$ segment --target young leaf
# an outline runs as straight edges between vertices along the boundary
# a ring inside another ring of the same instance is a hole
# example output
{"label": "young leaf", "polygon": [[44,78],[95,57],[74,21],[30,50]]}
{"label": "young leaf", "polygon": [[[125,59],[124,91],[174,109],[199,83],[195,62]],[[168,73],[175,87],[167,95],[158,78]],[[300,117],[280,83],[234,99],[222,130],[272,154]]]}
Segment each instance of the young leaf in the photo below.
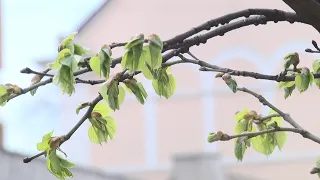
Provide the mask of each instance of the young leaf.
{"label": "young leaf", "polygon": [[106,116],[112,112],[112,111],[109,106],[105,103],[100,103],[96,104],[93,110],[93,112],[97,112],[101,114],[101,116]]}
{"label": "young leaf", "polygon": [[53,130],[47,134],[45,134],[42,138],[42,142],[38,143],[37,144],[37,149],[40,151],[47,151],[50,147],[49,142],[51,139],[53,134]]}
{"label": "young leaf", "polygon": [[64,93],[67,93],[70,97],[72,93],[75,92],[74,84],[75,82],[72,69],[69,67],[65,65],[62,65],[59,71],[53,78],[53,80],[54,84],[58,85]]}
{"label": "young leaf", "polygon": [[249,109],[247,108],[239,112],[237,112],[234,118],[235,121],[239,121],[243,119],[244,119],[244,115],[248,113],[249,111]]}
{"label": "young leaf", "polygon": [[126,69],[128,69],[129,73],[132,74],[139,69],[139,63],[140,65],[142,60],[143,62],[143,58],[141,58],[141,57],[143,50],[143,46],[144,38],[143,34],[140,34],[134,39],[126,44],[124,48],[127,50],[122,59],[121,63],[123,70]]}
{"label": "young leaf", "polygon": [[79,45],[74,43],[74,54],[81,56],[83,56],[87,54],[88,54],[88,50],[83,47]]}
{"label": "young leaf", "polygon": [[107,91],[109,107],[113,110],[115,111],[116,109],[118,110],[120,109],[119,106],[118,94],[119,95],[118,81],[114,80],[112,80],[108,86],[107,84]]}
{"label": "young leaf", "polygon": [[246,146],[244,142],[240,142],[242,143],[235,143],[234,153],[236,158],[237,158],[238,161],[242,161],[243,159],[244,154],[246,149]]}
{"label": "young leaf", "polygon": [[284,68],[287,69],[291,66],[289,65],[293,65],[296,69],[296,67],[299,63],[300,62],[299,58],[299,54],[296,52],[292,53],[291,53],[285,56],[284,58],[285,62],[284,64]]}
{"label": "young leaf", "polygon": [[111,140],[114,138],[116,131],[117,128],[115,120],[111,117],[110,116],[107,116],[103,118],[107,121],[106,127],[107,127],[108,136],[109,136]]}
{"label": "young leaf", "polygon": [[[105,83],[101,85],[99,89],[99,93],[102,95],[103,99],[107,102],[109,102],[108,94],[107,93],[108,89],[106,84],[108,83]],[[118,86],[119,91],[118,98],[118,103],[120,106],[123,102],[125,97],[125,91],[123,87],[122,86]]]}
{"label": "young leaf", "polygon": [[106,139],[104,133],[98,129],[93,126],[90,126],[88,130],[88,136],[91,141],[95,143],[100,144],[103,142],[106,142]]}
{"label": "young leaf", "polygon": [[72,52],[73,55],[75,49],[73,41],[74,40],[74,36],[78,33],[76,32],[74,32],[61,42],[58,49],[59,52],[67,48],[68,49]]}
{"label": "young leaf", "polygon": [[261,135],[251,138],[251,141],[253,145],[253,147],[256,151],[265,155],[268,156],[274,152],[275,146],[272,142],[272,138],[271,134],[266,134],[265,136],[261,136]]}
{"label": "young leaf", "polygon": [[146,53],[146,62],[151,68],[152,69],[156,69],[161,67],[162,60],[161,51],[162,53],[163,44],[159,37],[157,35],[153,34],[146,38],[149,40],[149,44],[148,45],[144,47],[144,49]]}
{"label": "young leaf", "polygon": [[13,87],[12,87],[5,85],[0,85],[0,106],[4,106],[7,102],[8,100],[11,96],[12,95],[14,94]]}
{"label": "young leaf", "polygon": [[210,143],[221,140],[222,136],[223,136],[223,132],[219,131],[215,132],[217,133],[210,132],[212,133],[209,133],[207,140],[209,143]]}
{"label": "young leaf", "polygon": [[153,80],[152,82],[153,88],[154,86],[155,91],[160,97],[163,96],[167,99],[168,99],[172,96],[176,89],[176,81],[172,74],[169,75],[167,74],[166,69],[161,69],[163,68],[159,69],[157,75],[157,79]]}
{"label": "young leaf", "polygon": [[314,60],[312,66],[314,71],[317,73],[320,71],[320,59],[316,60]]}
{"label": "young leaf", "polygon": [[235,132],[236,134],[240,134],[245,131],[247,131],[247,127],[248,127],[249,120],[245,119],[238,121],[237,125],[236,123]]}
{"label": "young leaf", "polygon": [[50,152],[47,157],[47,169],[54,175],[58,178],[61,179],[69,178],[72,177],[72,173],[71,172],[68,168],[70,168],[74,167],[74,164],[62,158],[60,155],[56,154],[56,150],[54,150]]}
{"label": "young leaf", "polygon": [[238,92],[237,91],[237,83],[233,78],[229,79],[231,80],[225,81],[228,86],[232,91],[234,93]]}
{"label": "young leaf", "polygon": [[83,103],[79,105],[76,109],[76,113],[77,115],[80,111],[80,110],[90,105],[90,103],[86,102],[87,103]]}
{"label": "young leaf", "polygon": [[108,78],[110,73],[111,57],[112,52],[110,47],[106,45],[104,45],[101,50],[100,49],[99,55],[101,62],[100,61],[101,70],[103,77]]}
{"label": "young leaf", "polygon": [[313,80],[313,75],[310,74],[310,70],[307,68],[302,68],[301,73],[296,75],[295,80],[295,82],[296,86],[300,93],[301,93],[307,90],[310,84],[311,84],[311,80]]}
{"label": "young leaf", "polygon": [[295,86],[291,86],[293,87],[285,87],[284,90],[285,94],[284,92],[284,98],[286,99],[290,96],[291,96],[292,93],[295,88]]}
{"label": "young leaf", "polygon": [[101,65],[100,67],[101,60],[99,56],[95,56],[91,57],[91,58],[89,62],[90,67],[92,70],[94,72],[98,75],[100,76],[101,74]]}
{"label": "young leaf", "polygon": [[111,139],[113,139],[116,131],[116,124],[115,120],[111,117],[110,116],[106,116],[104,117],[98,117],[90,118],[90,123],[91,121],[92,126],[89,127],[88,134],[90,140],[95,143],[100,144],[104,142],[107,142],[108,138]]}
{"label": "young leaf", "polygon": [[282,149],[287,139],[286,133],[283,131],[279,132],[275,132],[274,135],[275,140],[277,147],[278,145],[279,150],[283,150]]}
{"label": "young leaf", "polygon": [[144,86],[140,83],[137,83],[136,79],[132,79],[128,80],[125,80],[124,83],[126,86],[127,87],[131,90],[136,97],[137,100],[142,104],[144,104],[144,102],[147,97],[147,93],[143,87]]}
{"label": "young leaf", "polygon": [[145,77],[150,80],[156,79],[156,74],[154,70],[152,70],[152,69],[147,63],[143,63],[139,68],[142,72]]}
{"label": "young leaf", "polygon": [[137,35],[134,39],[133,39],[127,43],[124,47],[124,49],[129,49],[135,46],[143,44],[144,40],[144,35],[142,34]]}

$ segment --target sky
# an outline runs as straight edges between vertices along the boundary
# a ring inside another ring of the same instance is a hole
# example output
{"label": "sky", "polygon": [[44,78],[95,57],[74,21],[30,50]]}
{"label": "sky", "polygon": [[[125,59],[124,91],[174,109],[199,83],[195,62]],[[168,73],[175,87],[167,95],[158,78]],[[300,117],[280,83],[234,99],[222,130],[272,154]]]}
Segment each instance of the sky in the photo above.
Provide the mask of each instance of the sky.
{"label": "sky", "polygon": [[[2,0],[3,53],[3,62],[4,68],[0,72],[0,84],[11,83],[24,87],[29,86],[32,76],[20,74],[19,71],[26,66],[36,70],[41,70],[35,62],[42,59],[47,60],[56,56],[57,52],[58,37],[61,36],[65,37],[75,31],[84,20],[105,1],[101,0],[54,0],[49,1],[39,0]],[[30,154],[37,152],[36,148],[36,144],[44,134],[50,132],[53,128],[58,129],[55,119],[60,118],[59,109],[59,98],[54,98],[53,94],[57,93],[61,94],[60,90],[54,86],[49,86],[43,91],[38,90],[37,95],[33,97],[27,94],[13,100],[5,106],[0,108],[0,120],[5,126],[5,140],[4,145],[7,150]]]}

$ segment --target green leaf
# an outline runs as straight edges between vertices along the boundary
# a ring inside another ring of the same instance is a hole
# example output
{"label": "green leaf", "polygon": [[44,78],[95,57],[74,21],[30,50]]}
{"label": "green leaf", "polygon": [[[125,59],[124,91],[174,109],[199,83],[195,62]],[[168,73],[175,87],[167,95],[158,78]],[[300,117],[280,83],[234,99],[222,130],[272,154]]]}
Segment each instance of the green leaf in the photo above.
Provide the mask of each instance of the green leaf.
{"label": "green leaf", "polygon": [[247,108],[243,110],[235,114],[237,115],[234,116],[234,120],[237,121],[239,121],[243,119],[244,119],[244,115],[248,113],[249,111],[249,109]]}
{"label": "green leaf", "polygon": [[293,91],[295,88],[295,86],[291,86],[293,87],[287,87],[289,88],[285,87],[284,90],[285,91],[284,98],[286,99],[290,96],[291,96]]}
{"label": "green leaf", "polygon": [[320,71],[320,59],[316,60],[314,60],[312,66],[314,71],[317,73]]}
{"label": "green leaf", "polygon": [[6,95],[7,93],[7,88],[8,90],[7,86],[3,85],[0,85],[0,96]]}
{"label": "green leaf", "polygon": [[72,51],[71,53],[70,49],[62,49],[64,50],[60,51],[57,57],[55,62],[51,63],[48,64],[49,68],[53,70],[58,69],[62,64],[62,62],[66,64],[70,67],[68,63],[72,57]]}
{"label": "green leaf", "polygon": [[319,89],[320,89],[320,79],[316,78],[318,79],[314,79],[314,83],[316,84]]}
{"label": "green leaf", "polygon": [[80,110],[90,105],[90,103],[86,102],[88,103],[83,103],[79,105],[76,109],[76,114],[79,114]]}
{"label": "green leaf", "polygon": [[0,85],[0,106],[4,106],[7,102],[11,95],[11,92],[10,94],[8,90],[9,88],[9,87],[5,85]]}
{"label": "green leaf", "polygon": [[143,47],[144,39],[143,35],[140,35],[134,39],[126,44],[124,48],[127,50],[122,59],[121,63],[123,70],[128,69],[129,73],[132,74],[139,69],[139,65],[144,61],[143,57]]}
{"label": "green leaf", "polygon": [[125,49],[129,49],[133,47],[138,45],[142,45],[144,42],[144,38],[142,37],[137,37],[127,43],[124,47]]}
{"label": "green leaf", "polygon": [[290,67],[290,65],[298,66],[296,65],[298,65],[300,61],[299,58],[299,54],[295,52],[293,53],[291,53],[285,56],[284,59],[285,60],[284,67],[286,69]]}
{"label": "green leaf", "polygon": [[83,56],[87,54],[88,54],[88,50],[83,47],[79,45],[74,43],[74,54],[81,56]]}
{"label": "green leaf", "polygon": [[280,151],[283,147],[287,139],[286,132],[282,131],[278,132],[275,132],[274,135],[275,140],[277,147],[278,145],[278,147]]}
{"label": "green leaf", "polygon": [[106,45],[100,50],[99,55],[101,61],[100,62],[101,70],[103,75],[106,79],[108,78],[110,73],[111,57],[111,50],[109,46]]}
{"label": "green leaf", "polygon": [[238,92],[237,91],[237,82],[232,78],[229,79],[225,81],[225,82],[232,91],[234,93]]}
{"label": "green leaf", "polygon": [[[110,92],[107,87],[107,83],[105,83],[101,85],[99,89],[99,92],[105,101],[109,103],[109,99],[108,91],[109,93],[110,93]],[[118,102],[117,104],[120,105],[123,103],[125,96],[125,91],[123,87],[122,86],[118,86],[118,94],[117,98],[116,98]],[[110,103],[109,106],[112,109],[110,105]]]}
{"label": "green leaf", "polygon": [[60,161],[60,165],[64,168],[71,168],[75,166],[75,164],[63,158],[59,155],[57,155]]}
{"label": "green leaf", "polygon": [[103,117],[99,117],[91,118],[89,119],[92,125],[92,126],[89,127],[88,132],[89,139],[93,142],[99,144],[103,143],[108,141],[108,138],[112,140],[113,139],[117,129],[115,120],[111,117],[109,116],[105,116]]}
{"label": "green leaf", "polygon": [[136,97],[137,100],[142,104],[144,104],[145,100],[147,97],[147,93],[144,88],[142,84],[141,83],[137,83],[136,79],[132,79],[130,80],[125,80],[124,82],[127,88],[131,90]]}
{"label": "green leaf", "polygon": [[152,43],[150,45],[144,46],[144,50],[146,54],[146,58],[145,61],[151,68],[152,69],[160,68],[162,63],[162,57],[161,53],[162,49]]}
{"label": "green leaf", "polygon": [[265,136],[261,136],[261,135],[251,138],[251,141],[253,145],[253,147],[256,151],[265,155],[268,156],[272,154],[275,148],[275,146],[272,142],[272,138],[271,134],[265,134]]}
{"label": "green leaf", "polygon": [[149,38],[147,38],[150,42],[151,45],[156,47],[162,50],[163,46],[163,43],[158,35],[154,34],[151,35],[147,37]]}
{"label": "green leaf", "polygon": [[139,68],[142,72],[145,77],[150,80],[152,80],[156,78],[156,74],[154,70],[152,70],[152,69],[147,63],[143,63]]}
{"label": "green leaf", "polygon": [[108,100],[109,106],[111,109],[115,111],[116,109],[118,110],[120,109],[119,104],[118,96],[119,94],[118,81],[112,80],[110,83],[110,87],[108,88],[107,89]]}
{"label": "green leaf", "polygon": [[99,103],[97,104],[96,104],[93,110],[93,112],[97,112],[101,114],[102,116],[106,116],[112,112],[111,108],[107,105],[109,104],[103,103]]}
{"label": "green leaf", "polygon": [[160,97],[163,96],[167,99],[168,99],[172,96],[176,89],[176,81],[173,75],[170,74],[170,75],[167,74],[166,69],[160,69],[157,76],[157,79],[153,80],[152,82],[153,88],[154,86],[155,91]]}
{"label": "green leaf", "polygon": [[318,157],[316,161],[316,167],[319,168],[320,168],[320,157]]}
{"label": "green leaf", "polygon": [[240,142],[242,143],[235,143],[234,153],[236,158],[237,158],[238,161],[242,161],[243,159],[244,154],[246,149],[246,146],[244,142]]}
{"label": "green leaf", "polygon": [[295,85],[295,81],[290,81],[286,82],[280,82],[278,86],[279,88],[286,87],[291,87]]}
{"label": "green leaf", "polygon": [[75,82],[72,69],[69,67],[65,65],[62,65],[59,71],[53,78],[53,80],[54,84],[58,85],[64,93],[67,93],[70,97],[72,93],[75,92],[74,84]]}
{"label": "green leaf", "polygon": [[302,82],[302,78],[301,74],[297,74],[295,78],[295,84],[299,90],[300,88],[301,90]]}
{"label": "green leaf", "polygon": [[52,129],[52,131],[46,134],[42,137],[42,142],[38,143],[37,144],[37,149],[40,151],[45,151],[49,148],[50,148],[49,142],[51,139],[54,131]]}
{"label": "green leaf", "polygon": [[247,127],[248,127],[249,120],[245,119],[238,121],[237,125],[236,123],[235,132],[236,134],[240,134],[245,131],[247,131]]}
{"label": "green leaf", "polygon": [[101,64],[100,60],[101,61],[99,56],[95,56],[91,57],[91,58],[89,62],[90,67],[94,73],[95,72],[97,75],[101,76],[101,69],[100,62]]}
{"label": "green leaf", "polygon": [[100,144],[103,142],[106,142],[107,140],[107,138],[106,138],[104,133],[100,130],[99,129],[94,127],[95,126],[90,126],[88,130],[88,135],[90,140],[95,143]]}
{"label": "green leaf", "polygon": [[68,168],[70,168],[74,167],[74,164],[62,158],[60,155],[56,154],[56,150],[54,150],[50,152],[47,157],[47,169],[54,175],[59,179],[64,179],[70,177],[72,177],[72,173],[71,172]]}
{"label": "green leaf", "polygon": [[119,101],[119,105],[121,105],[123,103],[125,96],[125,91],[123,87],[122,86],[118,86],[119,90],[118,101]]}
{"label": "green leaf", "polygon": [[308,77],[309,75],[309,85],[311,86],[314,80],[314,76],[312,72],[310,73],[309,73]]}
{"label": "green leaf", "polygon": [[140,58],[142,54],[143,49],[142,43],[141,46],[133,47],[126,52],[122,59],[121,63],[123,70],[126,69],[128,69],[129,73],[132,74],[139,69],[139,65],[143,59],[144,58]]}
{"label": "green leaf", "polygon": [[61,50],[68,49],[73,53],[74,53],[75,49],[74,42],[73,44],[74,37],[77,33],[78,32],[74,32],[61,42],[58,49],[60,53]]}
{"label": "green leaf", "polygon": [[[279,117],[273,117],[269,119],[271,120],[265,120],[264,123],[273,122],[273,121],[277,123],[278,127],[279,126],[281,125],[282,117],[278,116]],[[274,114],[279,114],[276,112],[272,109],[271,110],[270,108],[269,115]]]}
{"label": "green leaf", "polygon": [[107,128],[108,135],[112,141],[112,139],[113,139],[116,132],[117,126],[116,127],[116,122],[112,117],[108,116],[104,117],[104,118],[107,122],[106,126]]}

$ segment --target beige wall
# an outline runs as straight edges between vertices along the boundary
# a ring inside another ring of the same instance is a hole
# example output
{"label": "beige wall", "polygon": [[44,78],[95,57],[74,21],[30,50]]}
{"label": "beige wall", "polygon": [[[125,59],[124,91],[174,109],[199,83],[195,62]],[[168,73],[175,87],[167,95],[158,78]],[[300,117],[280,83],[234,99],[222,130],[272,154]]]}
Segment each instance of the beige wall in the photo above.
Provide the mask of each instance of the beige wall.
{"label": "beige wall", "polygon": [[[134,98],[127,98],[120,111],[115,112],[114,116],[118,124],[118,130],[115,141],[110,142],[104,147],[91,144],[92,164],[99,167],[110,168],[125,166],[136,167],[156,167],[169,164],[173,152],[217,151],[223,154],[223,158],[236,160],[233,156],[233,142],[224,142],[213,144],[206,144],[206,134],[211,131],[221,130],[232,135],[235,125],[233,118],[234,113],[247,107],[259,111],[266,111],[254,97],[240,92],[233,94],[221,80],[211,78],[215,75],[207,72],[198,72],[198,67],[180,65],[173,68],[172,73],[177,77],[177,94],[168,101],[155,97],[152,88],[148,91],[150,95],[145,106],[140,105]],[[220,1],[204,0],[193,1],[177,0],[138,0],[134,1],[124,0],[112,0],[79,34],[77,41],[96,52],[102,44],[127,41],[131,36],[141,32],[147,34],[156,33],[164,40],[172,37],[204,22],[227,13],[249,8],[276,8],[286,10],[290,10],[283,2],[278,0],[262,1],[247,0],[236,3],[231,0]],[[318,37],[318,33],[311,27],[296,23],[292,25],[286,22],[276,23],[270,23],[266,26],[251,26],[227,33],[222,37],[216,37],[210,40],[204,45],[192,48],[192,52],[202,59],[221,66],[242,70],[255,71],[270,74],[278,73],[283,62],[282,57],[291,51],[298,51],[301,55],[303,64],[311,67],[313,56],[304,53],[304,49],[311,45],[311,39]],[[238,77],[237,81],[240,86],[246,86],[263,94],[279,107],[288,112],[304,127],[317,134],[317,129],[320,124],[315,115],[317,108],[316,104],[319,95],[314,92],[319,90],[314,87],[309,91],[300,95],[294,92],[294,96],[285,101],[283,97],[283,92],[278,90],[276,82],[266,82],[259,80]],[[228,167],[230,172],[242,172],[244,167],[250,169],[254,167],[261,169],[268,168],[279,176],[266,177],[262,172],[250,170],[251,175],[265,179],[271,179],[281,177],[293,179],[308,178],[309,169],[314,163],[314,161],[298,162],[287,165],[263,165]],[[283,149],[282,155],[293,153],[317,152],[320,146],[297,135],[289,134],[287,145]],[[244,160],[262,156],[249,149]],[[123,52],[122,48],[116,48],[114,52],[114,57],[118,57]],[[92,86],[88,92],[92,97],[96,95],[97,89]],[[289,175],[280,170],[280,166],[292,172]],[[147,131],[151,127],[154,133]],[[151,115],[145,111],[152,111]]]}

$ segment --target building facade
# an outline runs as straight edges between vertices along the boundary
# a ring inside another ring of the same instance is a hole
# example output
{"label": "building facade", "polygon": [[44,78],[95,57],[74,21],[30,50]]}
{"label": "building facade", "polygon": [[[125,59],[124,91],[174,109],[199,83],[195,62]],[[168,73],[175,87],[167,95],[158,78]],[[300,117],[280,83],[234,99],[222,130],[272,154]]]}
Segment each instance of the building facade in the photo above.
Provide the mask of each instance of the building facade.
{"label": "building facade", "polygon": [[[134,97],[128,95],[120,110],[111,115],[117,120],[118,130],[115,139],[104,146],[96,145],[88,141],[82,153],[87,155],[86,159],[91,165],[110,171],[116,171],[126,173],[136,177],[147,179],[165,179],[170,177],[171,157],[177,153],[202,152],[218,152],[221,156],[221,163],[225,172],[249,176],[259,179],[315,179],[309,173],[319,155],[319,146],[311,141],[305,139],[299,135],[288,133],[288,140],[282,152],[276,152],[269,157],[256,153],[253,149],[247,150],[243,162],[237,162],[233,152],[233,142],[220,142],[211,144],[207,144],[207,133],[219,130],[233,135],[235,124],[233,117],[235,112],[247,108],[263,113],[268,113],[269,109],[261,105],[254,97],[241,92],[234,94],[228,88],[221,79],[215,79],[213,73],[205,72],[199,72],[197,66],[187,64],[172,67],[172,74],[177,78],[177,90],[175,94],[170,100],[160,99],[154,92],[151,83],[143,78],[137,78],[144,84],[149,96],[145,105],[141,105]],[[134,1],[122,0],[109,0],[85,23],[79,29],[79,34],[76,39],[77,42],[91,49],[92,53],[98,51],[101,45],[116,42],[124,42],[137,33],[148,35],[153,33],[157,34],[164,40],[168,39],[208,20],[233,12],[250,8],[262,8],[279,9],[291,11],[283,2],[278,0],[264,1],[247,0],[236,3],[230,0],[222,1],[199,0],[195,1],[171,0],[138,0]],[[202,60],[221,66],[240,70],[255,71],[267,74],[276,74],[280,72],[283,62],[283,57],[287,54],[295,51],[300,53],[301,65],[310,67],[316,56],[304,52],[305,49],[311,46],[311,40],[318,36],[318,32],[311,27],[297,23],[292,25],[287,22],[257,26],[251,26],[239,29],[211,39],[204,45],[189,49]],[[305,128],[316,134],[320,124],[315,117],[317,96],[320,97],[319,90],[314,86],[302,95],[294,92],[292,97],[284,100],[283,96],[284,92],[277,88],[277,83],[246,78],[236,77],[239,86],[244,86],[260,93],[280,108],[289,113]],[[97,95],[99,86],[82,86],[81,93],[86,93],[89,101]],[[113,52],[113,57],[119,57],[124,52],[122,48],[116,48]],[[67,106],[76,107],[80,101],[68,101]],[[80,130],[79,137],[86,136],[87,126]],[[112,72],[116,72],[121,68],[117,66]],[[71,115],[64,119],[75,118]],[[90,75],[85,78],[94,77]]]}

